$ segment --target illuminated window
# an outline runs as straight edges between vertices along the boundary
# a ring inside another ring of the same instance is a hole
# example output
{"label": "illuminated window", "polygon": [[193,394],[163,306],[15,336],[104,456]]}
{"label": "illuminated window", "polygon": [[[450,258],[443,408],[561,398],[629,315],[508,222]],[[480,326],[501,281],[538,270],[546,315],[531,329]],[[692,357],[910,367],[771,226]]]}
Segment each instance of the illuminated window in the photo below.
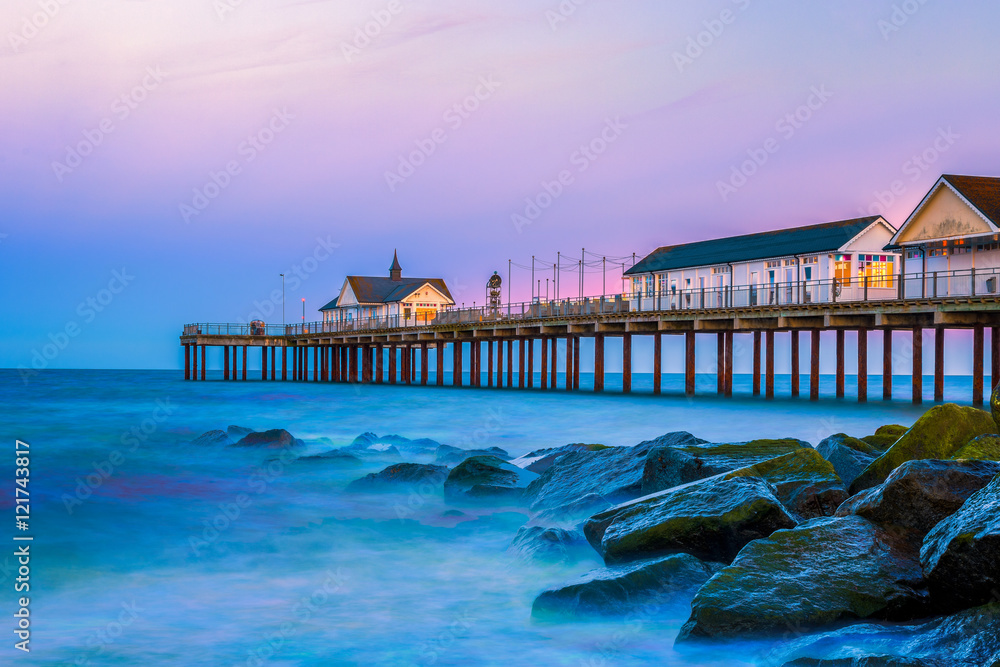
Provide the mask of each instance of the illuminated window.
{"label": "illuminated window", "polygon": [[928,250],[928,257],[941,257],[946,255],[946,248],[937,248]]}
{"label": "illuminated window", "polygon": [[869,287],[880,288],[892,288],[894,285],[894,261],[895,257],[891,255],[859,255],[859,277],[867,277],[867,283]]}
{"label": "illuminated window", "polygon": [[852,269],[851,255],[835,255],[835,278],[838,285],[849,286],[851,281]]}

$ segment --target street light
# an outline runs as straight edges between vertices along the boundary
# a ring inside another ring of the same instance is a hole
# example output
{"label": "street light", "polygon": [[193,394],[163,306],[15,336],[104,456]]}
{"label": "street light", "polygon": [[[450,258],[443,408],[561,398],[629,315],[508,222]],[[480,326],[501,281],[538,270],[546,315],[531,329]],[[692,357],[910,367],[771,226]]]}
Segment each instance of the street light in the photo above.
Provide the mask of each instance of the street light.
{"label": "street light", "polygon": [[305,303],[306,299],[304,297],[301,299],[302,303],[302,319],[303,325],[305,322]]}
{"label": "street light", "polygon": [[283,327],[286,325],[285,314],[285,275],[282,273],[278,275],[282,278],[282,314],[283,320],[282,319]]}

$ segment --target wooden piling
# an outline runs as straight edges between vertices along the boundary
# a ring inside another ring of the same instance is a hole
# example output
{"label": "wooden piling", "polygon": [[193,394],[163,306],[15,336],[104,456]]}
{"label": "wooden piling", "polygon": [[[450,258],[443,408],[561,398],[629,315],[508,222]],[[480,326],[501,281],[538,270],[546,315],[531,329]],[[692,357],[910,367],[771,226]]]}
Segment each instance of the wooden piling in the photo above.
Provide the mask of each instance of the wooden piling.
{"label": "wooden piling", "polygon": [[886,328],[883,332],[883,400],[887,401],[892,399],[893,383],[892,374],[893,370],[892,349],[892,329]]}
{"label": "wooden piling", "polygon": [[514,340],[512,339],[507,341],[507,382],[506,384],[508,388],[513,388],[513,367],[514,345]]}
{"label": "wooden piling", "polygon": [[427,342],[421,342],[421,379],[420,381],[422,386],[426,386],[429,381],[429,347]]}
{"label": "wooden piling", "polygon": [[845,394],[845,331],[841,329],[836,330],[836,398],[844,398]]}
{"label": "wooden piling", "polygon": [[230,374],[230,367],[229,350],[230,346],[226,345],[223,350],[223,362],[224,380],[228,381]]}
{"label": "wooden piling", "polygon": [[232,349],[232,375],[231,379],[236,382],[237,378],[237,346],[233,344]]}
{"label": "wooden piling", "polygon": [[287,346],[281,346],[281,364],[282,368],[281,377],[282,381],[287,381]]}
{"label": "wooden piling", "polygon": [[201,376],[201,380],[204,381],[206,380],[206,374],[207,370],[206,365],[206,345],[201,345],[201,370],[200,368]]}
{"label": "wooden piling", "polygon": [[753,356],[752,365],[753,369],[752,388],[752,395],[759,396],[761,392],[761,331],[753,331]]}
{"label": "wooden piling", "polygon": [[548,340],[545,336],[540,339],[541,345],[540,389],[547,389],[548,385]]}
{"label": "wooden piling", "polygon": [[486,363],[487,377],[487,387],[492,389],[494,382],[493,374],[494,370],[494,341],[491,339],[487,341],[487,359]]}
{"label": "wooden piling", "polygon": [[912,330],[912,369],[911,373],[912,383],[912,402],[915,404],[922,404],[922,399],[923,378],[922,371],[922,345],[923,333],[922,329],[918,328]]}
{"label": "wooden piling", "polygon": [[857,345],[858,360],[857,377],[858,388],[857,392],[858,396],[858,402],[863,403],[867,402],[868,379],[868,330],[863,328],[857,331],[858,338]]}
{"label": "wooden piling", "polygon": [[733,367],[734,363],[733,356],[734,331],[730,330],[725,332],[725,378],[724,395],[731,398],[733,394]]}
{"label": "wooden piling", "polygon": [[654,336],[653,367],[653,395],[660,395],[662,391],[662,334],[657,332]]}
{"label": "wooden piling", "polygon": [[[183,344],[184,349],[185,367],[185,371],[184,380],[191,380],[191,359],[190,344]],[[226,346],[226,367],[228,371],[228,346]],[[226,378],[228,380],[228,373],[227,371]]]}
{"label": "wooden piling", "polygon": [[436,378],[435,378],[437,386],[444,386],[444,360],[445,342],[442,340],[438,340],[436,346]]}
{"label": "wooden piling", "polygon": [[944,329],[938,326],[935,330],[935,347],[934,390],[934,398],[935,402],[942,402],[944,393],[944,378],[945,374],[944,361],[944,354],[945,342]]}
{"label": "wooden piling", "polygon": [[1000,327],[991,327],[991,369],[990,386],[994,388],[1000,385]]}
{"label": "wooden piling", "polygon": [[574,359],[573,378],[573,388],[578,391],[580,387],[580,358],[581,360],[580,351],[581,343],[579,335],[573,338]]}
{"label": "wooden piling", "polygon": [[261,365],[262,381],[267,379],[267,346],[261,346]]}
{"label": "wooden piling", "polygon": [[[248,346],[244,344],[242,351],[242,380],[245,381],[247,380],[247,356]],[[204,362],[204,356],[203,359]]]}
{"label": "wooden piling", "polygon": [[452,385],[456,387],[462,386],[462,340],[456,339],[453,343],[453,378]]}
{"label": "wooden piling", "polygon": [[791,359],[791,397],[799,397],[800,393],[800,332],[796,330],[790,331]]}
{"label": "wooden piling", "polygon": [[695,351],[696,335],[694,331],[687,331],[685,334],[685,392],[686,396],[693,397],[696,391],[696,378],[695,374],[696,366]]}
{"label": "wooden piling", "polygon": [[594,358],[594,392],[602,392],[604,389],[604,334],[599,333],[594,336],[595,349]]}
{"label": "wooden piling", "polygon": [[576,360],[573,353],[572,338],[568,336],[565,340],[566,351],[565,374],[565,388],[568,392],[573,390],[573,367]]}
{"label": "wooden piling", "polygon": [[[534,339],[529,338],[526,342],[527,344],[527,369],[526,373],[527,388],[532,388],[534,383]],[[522,367],[522,377],[526,374],[523,368]]]}
{"label": "wooden piling", "polygon": [[558,340],[557,336],[550,339],[551,343],[551,364],[550,368],[551,374],[551,379],[550,386],[553,390],[557,389],[558,381],[557,373],[558,363],[558,352],[557,350]]}
{"label": "wooden piling", "polygon": [[765,335],[766,357],[765,374],[766,372],[765,387],[765,399],[774,399],[774,376],[775,372],[774,355],[774,330],[768,330]]}
{"label": "wooden piling", "polygon": [[821,332],[817,328],[810,331],[811,338],[810,357],[810,400],[815,401],[819,400],[820,362]]}
{"label": "wooden piling", "polygon": [[973,404],[978,405],[982,405],[984,400],[984,328],[981,324],[974,327],[973,336]]}
{"label": "wooden piling", "polygon": [[198,381],[198,347],[197,343],[192,345],[193,350],[192,357],[192,378],[194,381]]}
{"label": "wooden piling", "polygon": [[497,372],[496,384],[497,388],[502,388],[504,384],[504,351],[505,341],[501,340],[497,340]]}
{"label": "wooden piling", "polygon": [[319,372],[320,368],[319,355],[319,346],[313,346],[313,360],[314,364],[313,373],[313,381],[319,381]]}
{"label": "wooden piling", "polygon": [[623,393],[631,393],[632,367],[632,354],[631,343],[632,341],[630,332],[623,334],[623,361],[622,370]]}
{"label": "wooden piling", "polygon": [[276,381],[276,349],[275,345],[270,347],[271,353],[270,369],[271,375],[271,381]]}

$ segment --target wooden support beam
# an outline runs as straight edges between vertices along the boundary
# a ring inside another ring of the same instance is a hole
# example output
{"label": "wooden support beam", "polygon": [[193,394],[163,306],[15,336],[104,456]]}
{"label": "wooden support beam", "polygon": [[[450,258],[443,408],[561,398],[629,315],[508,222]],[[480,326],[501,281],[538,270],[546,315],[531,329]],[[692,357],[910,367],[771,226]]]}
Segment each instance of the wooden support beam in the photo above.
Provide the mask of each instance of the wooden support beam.
{"label": "wooden support beam", "polygon": [[416,362],[417,350],[415,346],[411,346],[409,349],[409,354],[410,372],[408,378],[408,383],[413,385],[417,380],[417,367]]}
{"label": "wooden support beam", "polygon": [[720,396],[724,395],[725,391],[725,332],[721,331],[716,334],[717,340],[717,394]]}
{"label": "wooden support beam", "polygon": [[197,382],[198,378],[198,345],[193,343],[192,348],[193,348],[192,355],[192,379]]}
{"label": "wooden support beam", "polygon": [[453,380],[452,385],[456,387],[462,386],[462,341],[456,339],[453,344]]}
{"label": "wooden support beam", "polygon": [[836,394],[837,398],[844,398],[845,394],[845,331],[839,328],[836,332]]}
{"label": "wooden support beam", "polygon": [[201,379],[202,381],[206,380],[206,345],[201,345]]}
{"label": "wooden support beam", "polygon": [[752,395],[759,396],[761,392],[761,331],[753,331],[753,364]]}
{"label": "wooden support beam", "polygon": [[557,347],[558,343],[558,337],[553,337],[550,339],[551,343],[551,358],[550,375],[551,381],[549,386],[553,389],[557,389],[558,383],[558,378],[557,373],[558,365],[557,361],[558,353]]}
{"label": "wooden support beam", "polygon": [[[512,339],[507,341],[507,388],[513,388],[513,370],[514,344],[514,340]],[[523,353],[523,346],[522,351]]]}
{"label": "wooden support beam", "polygon": [[224,380],[228,381],[230,374],[230,365],[229,352],[230,346],[226,345],[224,348],[223,360],[224,362]]}
{"label": "wooden support beam", "polygon": [[887,401],[892,399],[893,384],[892,371],[893,373],[892,344],[892,329],[885,329],[883,332],[883,400]]}
{"label": "wooden support beam", "polygon": [[[185,370],[184,380],[191,380],[191,355],[190,344],[184,344]],[[227,371],[225,379],[228,379],[228,346],[225,347],[226,359],[226,367]]]}
{"label": "wooden support beam", "polygon": [[444,382],[444,358],[445,342],[442,340],[438,340],[436,346],[436,386],[443,386]]}
{"label": "wooden support beam", "polygon": [[494,342],[491,338],[487,343],[487,387],[492,388],[494,383],[493,380]]}
{"label": "wooden support beam", "polygon": [[383,344],[376,344],[375,349],[375,384],[382,384],[384,381],[384,375],[383,348]]}
{"label": "wooden support beam", "polygon": [[271,379],[272,381],[276,380],[276,349],[275,345],[270,347],[271,353],[270,369],[271,375]]}
{"label": "wooden support beam", "polygon": [[766,362],[765,371],[766,375],[765,388],[765,395],[766,399],[774,399],[774,375],[775,371],[774,358],[774,331],[768,330],[765,335],[766,355]]}
{"label": "wooden support beam", "polygon": [[819,399],[820,363],[820,351],[821,343],[820,330],[814,328],[811,332],[810,363],[810,400],[815,401]]}
{"label": "wooden support beam", "polygon": [[623,360],[622,371],[623,393],[631,393],[632,368],[632,359],[631,334],[626,332],[623,336]]}
{"label": "wooden support beam", "polygon": [[594,385],[594,392],[600,392],[604,390],[604,334],[596,334],[594,338],[595,346]]}
{"label": "wooden support beam", "polygon": [[497,380],[496,385],[498,388],[502,388],[504,383],[504,353],[505,341],[501,340],[497,340]]}
{"label": "wooden support beam", "polygon": [[[526,373],[527,387],[532,389],[534,382],[534,339],[529,338],[527,341],[527,371]],[[524,376],[525,372],[522,372],[522,376]]]}
{"label": "wooden support beam", "polygon": [[984,401],[984,328],[981,324],[973,328],[973,405],[982,405]]}
{"label": "wooden support beam", "polygon": [[565,381],[565,389],[569,391],[573,390],[573,368],[575,361],[573,353],[572,341],[572,337],[566,337],[566,344]]}
{"label": "wooden support beam", "polygon": [[282,372],[281,377],[282,381],[287,381],[287,346],[282,346],[281,350]]}
{"label": "wooden support beam", "polygon": [[261,365],[262,381],[267,379],[267,346],[261,346]]}
{"label": "wooden support beam", "polygon": [[868,378],[868,330],[863,328],[857,331],[858,339],[857,345],[858,361],[857,375],[858,391],[858,401],[861,403],[867,402]]}
{"label": "wooden support beam", "polygon": [[313,361],[314,365],[313,372],[313,381],[319,381],[319,370],[320,366],[319,359],[319,345],[313,347]]}
{"label": "wooden support beam", "polygon": [[574,358],[573,371],[573,388],[578,391],[580,387],[580,360],[581,358],[580,353],[581,341],[579,336],[574,336],[573,339]]}
{"label": "wooden support beam", "polygon": [[540,388],[544,390],[548,388],[548,340],[545,336],[540,339],[541,343],[541,361]]}
{"label": "wooden support beam", "polygon": [[390,344],[388,350],[388,376],[389,384],[393,385],[397,383],[397,346]]}
{"label": "wooden support beam", "polygon": [[232,349],[232,375],[231,379],[236,382],[237,378],[237,346],[233,344]]}
{"label": "wooden support beam", "polygon": [[421,378],[420,382],[422,386],[426,386],[429,381],[429,351],[427,342],[421,342]]}
{"label": "wooden support beam", "polygon": [[248,346],[244,345],[242,351],[242,380],[245,381],[247,380],[247,356]]}
{"label": "wooden support beam", "polygon": [[800,332],[796,330],[790,331],[791,359],[791,397],[799,397],[800,393]]}
{"label": "wooden support beam", "polygon": [[944,378],[945,374],[944,361],[944,354],[945,342],[944,329],[938,326],[935,330],[935,355],[934,400],[941,403],[944,399]]}
{"label": "wooden support beam", "polygon": [[733,394],[733,355],[734,333],[731,329],[725,333],[725,376],[724,395],[730,398]]}
{"label": "wooden support beam", "polygon": [[1000,383],[1000,327],[991,327],[991,377],[990,379],[991,387],[996,388]]}
{"label": "wooden support beam", "polygon": [[685,394],[690,397],[695,395],[696,387],[696,379],[695,372],[696,366],[695,351],[696,335],[694,331],[689,331],[685,333]]}
{"label": "wooden support beam", "polygon": [[922,403],[923,374],[922,373],[922,337],[923,329],[912,329],[912,370],[911,374],[912,382],[912,403],[917,404]]}
{"label": "wooden support beam", "polygon": [[653,364],[653,395],[660,395],[662,392],[662,334],[656,333],[654,337]]}

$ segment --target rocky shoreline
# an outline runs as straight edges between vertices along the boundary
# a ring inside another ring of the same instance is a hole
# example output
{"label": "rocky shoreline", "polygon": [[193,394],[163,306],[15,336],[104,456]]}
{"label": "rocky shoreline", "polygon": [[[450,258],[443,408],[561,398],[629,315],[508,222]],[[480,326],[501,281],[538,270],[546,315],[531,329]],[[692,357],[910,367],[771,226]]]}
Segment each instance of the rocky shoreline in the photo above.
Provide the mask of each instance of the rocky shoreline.
{"label": "rocky shoreline", "polygon": [[[679,431],[626,448],[581,443],[543,449],[515,458],[499,448],[468,451],[431,441],[365,434],[346,447],[297,456],[309,465],[386,465],[349,483],[346,493],[435,493],[452,507],[513,507],[527,515],[527,522],[513,537],[508,551],[520,558],[556,560],[591,549],[606,565],[569,582],[549,582],[533,601],[532,614],[539,622],[568,623],[593,617],[616,618],[663,608],[688,614],[675,646],[750,640],[769,646],[766,663],[779,665],[1000,665],[1000,430],[988,412],[946,403],[929,409],[911,428],[889,424],[864,437],[835,433],[815,446],[792,438],[713,444]],[[260,433],[232,427],[203,434],[194,444],[297,451],[305,445],[281,428]]]}

